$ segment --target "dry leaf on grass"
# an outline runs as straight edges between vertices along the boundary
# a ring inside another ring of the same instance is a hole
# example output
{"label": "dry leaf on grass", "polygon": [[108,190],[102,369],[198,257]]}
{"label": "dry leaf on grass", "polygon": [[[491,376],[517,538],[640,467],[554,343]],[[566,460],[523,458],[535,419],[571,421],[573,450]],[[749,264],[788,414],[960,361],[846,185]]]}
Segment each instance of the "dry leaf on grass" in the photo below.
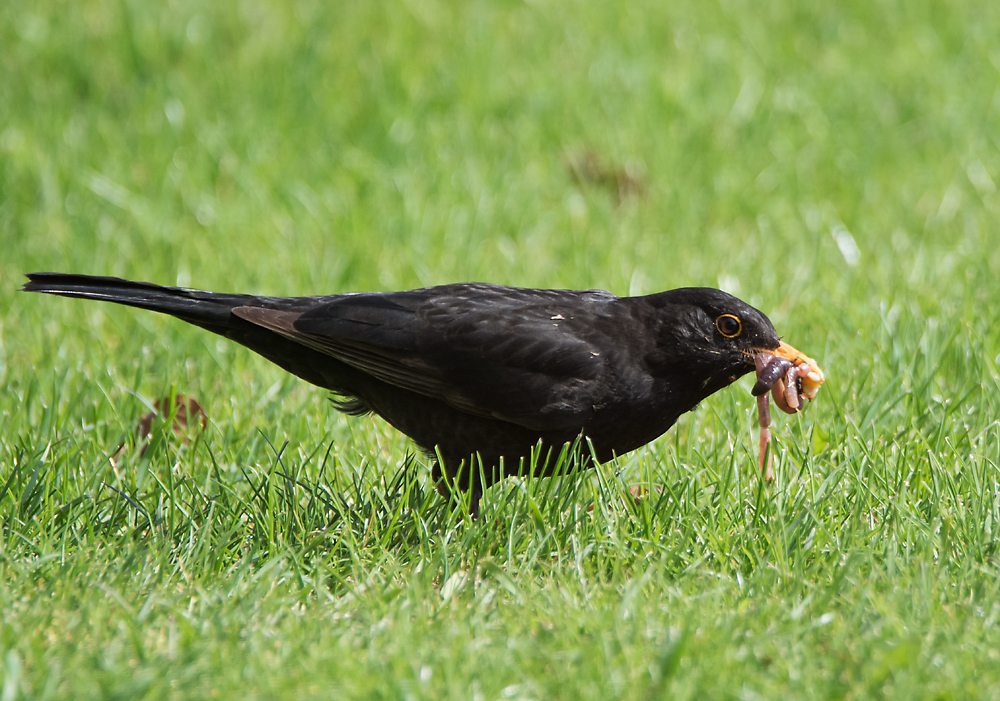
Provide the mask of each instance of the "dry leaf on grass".
{"label": "dry leaf on grass", "polygon": [[574,182],[579,185],[588,185],[600,187],[609,191],[615,196],[619,205],[628,197],[641,195],[645,190],[645,179],[641,168],[634,164],[628,164],[622,167],[604,160],[590,150],[569,151],[564,154],[564,162]]}
{"label": "dry leaf on grass", "polygon": [[[166,418],[173,414],[174,418],[171,427],[174,434],[182,439],[182,444],[187,445],[191,438],[207,428],[209,418],[198,401],[185,395],[177,394],[172,397],[168,395],[154,402],[154,411],[144,414],[139,420],[136,430],[136,443],[141,444],[140,457],[145,453],[154,420],[159,416]],[[117,464],[127,447],[124,441],[109,459],[113,466]]]}

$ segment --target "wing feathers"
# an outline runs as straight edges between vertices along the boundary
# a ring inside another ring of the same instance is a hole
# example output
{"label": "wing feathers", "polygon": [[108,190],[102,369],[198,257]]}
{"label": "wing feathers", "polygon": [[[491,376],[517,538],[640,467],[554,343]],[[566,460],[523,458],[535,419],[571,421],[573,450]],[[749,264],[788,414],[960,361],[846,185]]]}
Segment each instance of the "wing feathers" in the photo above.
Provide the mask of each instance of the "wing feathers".
{"label": "wing feathers", "polygon": [[236,307],[231,311],[239,317],[275,332],[302,345],[330,356],[385,382],[417,393],[442,399],[455,407],[474,414],[492,415],[450,387],[443,375],[420,358],[399,357],[391,351],[367,344],[302,332],[295,328],[295,322],[302,314],[254,307]]}
{"label": "wing feathers", "polygon": [[608,316],[603,308],[614,296],[594,294],[595,319],[581,318],[580,297],[574,297],[572,313],[560,314],[559,294],[551,291],[516,290],[522,297],[512,296],[509,288],[460,286],[459,294],[444,294],[451,287],[402,293],[346,295],[326,300],[305,311],[284,311],[253,306],[234,306],[232,314],[340,361],[389,384],[441,400],[465,412],[502,419],[533,428],[554,429],[581,425],[595,405],[590,395],[607,361],[588,340],[593,320]]}

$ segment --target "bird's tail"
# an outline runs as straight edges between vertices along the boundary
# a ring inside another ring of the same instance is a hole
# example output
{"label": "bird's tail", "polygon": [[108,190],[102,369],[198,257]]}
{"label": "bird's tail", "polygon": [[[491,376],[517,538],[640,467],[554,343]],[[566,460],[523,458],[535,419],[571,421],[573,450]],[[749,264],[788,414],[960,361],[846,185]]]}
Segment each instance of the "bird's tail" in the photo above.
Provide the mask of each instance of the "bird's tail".
{"label": "bird's tail", "polygon": [[25,275],[29,280],[21,290],[87,299],[101,300],[168,314],[217,333],[223,333],[232,323],[231,308],[252,303],[255,298],[249,295],[224,294],[174,287],[167,287],[145,282],[137,282],[111,277],[56,273],[33,273]]}

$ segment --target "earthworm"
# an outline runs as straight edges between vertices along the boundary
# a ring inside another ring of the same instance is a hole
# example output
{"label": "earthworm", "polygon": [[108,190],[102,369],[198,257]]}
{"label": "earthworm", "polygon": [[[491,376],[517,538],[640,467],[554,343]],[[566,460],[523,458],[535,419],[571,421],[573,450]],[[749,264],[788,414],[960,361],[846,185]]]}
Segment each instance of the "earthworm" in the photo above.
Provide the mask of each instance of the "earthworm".
{"label": "earthworm", "polygon": [[753,396],[761,396],[771,389],[774,384],[791,369],[795,366],[790,360],[776,356],[770,356],[765,353],[757,353],[755,357],[755,364],[757,371],[757,381],[751,391]]}

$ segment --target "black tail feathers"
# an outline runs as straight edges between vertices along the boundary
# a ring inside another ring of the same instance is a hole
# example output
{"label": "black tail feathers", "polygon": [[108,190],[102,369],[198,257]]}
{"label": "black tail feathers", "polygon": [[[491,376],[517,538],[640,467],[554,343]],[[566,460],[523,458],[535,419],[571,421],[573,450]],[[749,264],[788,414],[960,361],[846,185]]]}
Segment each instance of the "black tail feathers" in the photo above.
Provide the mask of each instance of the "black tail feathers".
{"label": "black tail feathers", "polygon": [[252,297],[247,295],[221,294],[175,287],[167,287],[145,282],[136,282],[114,277],[56,273],[30,273],[22,291],[38,292],[76,298],[101,300],[168,314],[212,330],[230,323],[232,308],[247,303]]}

